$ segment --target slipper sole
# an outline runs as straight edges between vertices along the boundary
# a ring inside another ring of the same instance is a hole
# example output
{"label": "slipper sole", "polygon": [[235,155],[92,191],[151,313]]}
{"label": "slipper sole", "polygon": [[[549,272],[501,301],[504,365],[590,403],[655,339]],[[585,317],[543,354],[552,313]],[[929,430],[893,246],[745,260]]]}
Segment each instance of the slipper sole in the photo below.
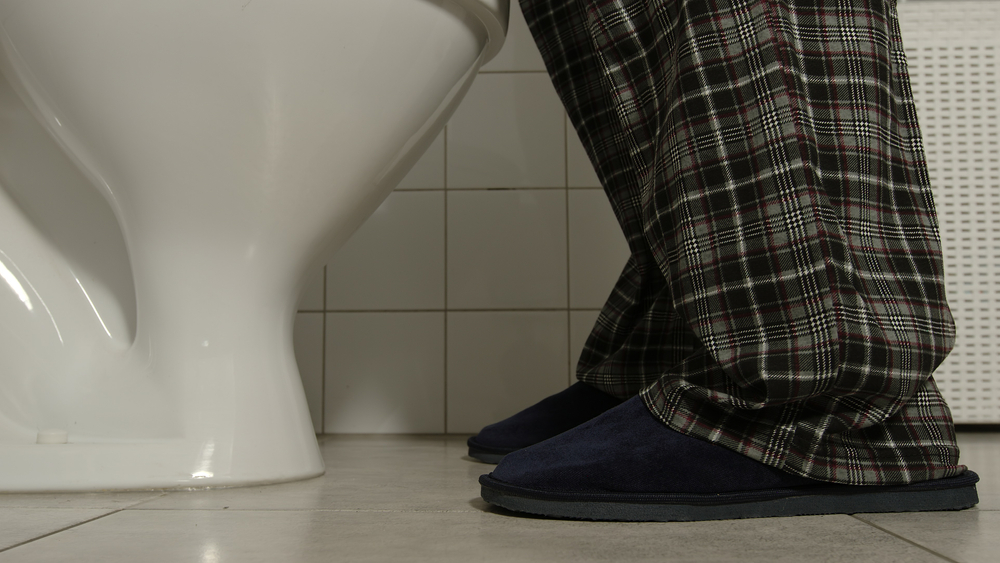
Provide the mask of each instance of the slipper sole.
{"label": "slipper sole", "polygon": [[856,486],[823,484],[792,488],[712,494],[640,493],[574,493],[533,490],[501,482],[488,475],[480,476],[484,501],[509,510],[556,518],[610,521],[693,521],[810,515],[923,511],[959,510],[971,507],[979,502],[975,484],[980,479],[973,471],[967,471],[958,476],[901,486]]}
{"label": "slipper sole", "polygon": [[488,464],[497,464],[508,454],[521,448],[493,448],[476,443],[474,437],[467,440],[468,452],[468,456]]}

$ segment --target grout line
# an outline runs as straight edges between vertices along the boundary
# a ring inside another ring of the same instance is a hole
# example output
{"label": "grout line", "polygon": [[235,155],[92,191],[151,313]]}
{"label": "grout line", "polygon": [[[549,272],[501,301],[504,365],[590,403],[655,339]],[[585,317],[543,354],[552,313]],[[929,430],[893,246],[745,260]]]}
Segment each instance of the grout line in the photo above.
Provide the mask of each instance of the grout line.
{"label": "grout line", "polygon": [[224,507],[202,508],[183,507],[179,508],[145,508],[135,509],[147,512],[286,512],[319,513],[325,512],[332,513],[389,513],[412,514],[435,513],[480,513],[480,510],[472,509],[446,509],[432,510],[410,509],[379,509],[375,508],[369,509],[360,508],[354,509],[345,508],[341,509],[333,508],[234,508]]}
{"label": "grout line", "polygon": [[449,200],[448,183],[448,126],[446,125],[443,132],[444,156],[444,173],[443,177],[444,189],[444,307],[443,327],[444,332],[443,351],[443,411],[442,415],[443,425],[443,430],[446,434],[448,430],[448,347],[448,250],[448,204]]}
{"label": "grout line", "polygon": [[325,406],[326,395],[327,373],[327,307],[327,266],[323,267],[323,301],[321,358],[321,391],[320,404],[321,408],[320,417],[320,432],[325,432],[326,428],[325,424],[326,404]]}
{"label": "grout line", "polygon": [[943,559],[951,563],[961,563],[955,560],[910,539],[889,530],[870,521],[864,519],[855,514],[850,514],[851,517],[905,542]]}
{"label": "grout line", "polygon": [[126,510],[126,508],[122,508],[95,517],[87,520],[82,521],[36,537],[2,548],[0,548],[0,553],[2,553],[27,544],[73,529],[106,517]]}
{"label": "grout line", "polygon": [[[521,308],[513,307],[502,309],[463,309],[459,308],[445,309],[335,309],[325,312],[332,313],[344,314],[351,313],[561,313],[567,310],[566,307],[525,307]],[[600,311],[601,309],[597,307],[575,307],[568,310],[571,311]],[[321,313],[324,311],[298,311],[301,313]]]}
{"label": "grout line", "polygon": [[570,309],[571,305],[571,277],[572,273],[571,266],[570,215],[569,187],[568,140],[569,136],[568,131],[569,124],[568,113],[564,110],[564,169],[565,193],[566,235],[566,251],[567,297],[566,301],[567,351],[567,384],[572,386],[574,374],[572,352],[573,348],[571,334],[572,326]]}
{"label": "grout line", "polygon": [[[565,312],[568,308],[560,307],[558,308],[473,308],[429,309],[363,309],[341,310],[333,310],[325,311],[327,313],[347,314],[356,313],[406,313],[473,312],[477,313],[490,312]],[[588,307],[581,307],[579,308],[569,308],[568,311],[581,312],[599,312],[602,308]],[[323,311],[303,310],[298,313],[322,313]]]}
{"label": "grout line", "polygon": [[[465,187],[449,188],[448,191],[453,192],[465,191],[470,192],[497,191],[555,191],[567,188],[564,186],[532,187],[525,187]],[[583,189],[601,189],[599,188],[580,188]]]}
{"label": "grout line", "polygon": [[489,70],[480,70],[478,74],[547,74],[549,73],[545,70],[495,70],[497,71]]}

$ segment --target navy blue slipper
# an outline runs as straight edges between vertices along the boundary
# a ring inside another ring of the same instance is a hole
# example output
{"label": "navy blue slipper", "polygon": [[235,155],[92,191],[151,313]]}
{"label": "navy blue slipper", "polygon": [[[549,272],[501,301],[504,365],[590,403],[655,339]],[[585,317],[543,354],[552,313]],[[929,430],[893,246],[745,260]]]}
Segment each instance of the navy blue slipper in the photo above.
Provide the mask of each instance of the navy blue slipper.
{"label": "navy blue slipper", "polygon": [[487,463],[497,463],[510,453],[535,444],[571,429],[622,403],[622,400],[583,383],[578,382],[560,393],[553,395],[530,407],[506,419],[483,428],[478,435],[472,437],[468,440],[469,456]]}
{"label": "navy blue slipper", "polygon": [[687,521],[804,515],[945,510],[967,509],[979,502],[975,486],[979,476],[969,470],[955,477],[899,486],[855,486],[826,483],[786,473],[714,444],[675,432],[654,417],[638,396],[559,436],[508,455],[493,472],[480,478],[483,500],[509,510],[559,518],[620,521]]}

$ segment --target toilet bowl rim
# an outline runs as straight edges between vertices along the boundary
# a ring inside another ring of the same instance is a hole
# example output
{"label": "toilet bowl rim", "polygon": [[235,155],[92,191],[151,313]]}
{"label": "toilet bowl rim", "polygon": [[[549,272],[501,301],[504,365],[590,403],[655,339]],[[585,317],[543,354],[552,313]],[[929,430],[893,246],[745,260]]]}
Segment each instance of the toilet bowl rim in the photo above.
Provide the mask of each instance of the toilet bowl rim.
{"label": "toilet bowl rim", "polygon": [[494,58],[501,48],[505,40],[509,22],[510,0],[450,0],[467,9],[480,20],[486,29],[488,37],[488,41],[483,54],[482,65]]}

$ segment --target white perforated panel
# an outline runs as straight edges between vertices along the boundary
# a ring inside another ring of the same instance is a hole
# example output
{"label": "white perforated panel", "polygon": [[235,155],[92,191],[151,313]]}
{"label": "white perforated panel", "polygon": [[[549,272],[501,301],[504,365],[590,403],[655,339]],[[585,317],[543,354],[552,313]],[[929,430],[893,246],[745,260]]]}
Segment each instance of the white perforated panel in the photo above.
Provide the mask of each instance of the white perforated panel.
{"label": "white perforated panel", "polygon": [[953,352],[934,375],[958,423],[1000,423],[1000,245],[1000,157],[997,82],[997,59],[1000,54],[1000,1],[911,0],[898,5],[903,38],[941,227],[946,271],[947,296],[958,326],[958,341]]}

